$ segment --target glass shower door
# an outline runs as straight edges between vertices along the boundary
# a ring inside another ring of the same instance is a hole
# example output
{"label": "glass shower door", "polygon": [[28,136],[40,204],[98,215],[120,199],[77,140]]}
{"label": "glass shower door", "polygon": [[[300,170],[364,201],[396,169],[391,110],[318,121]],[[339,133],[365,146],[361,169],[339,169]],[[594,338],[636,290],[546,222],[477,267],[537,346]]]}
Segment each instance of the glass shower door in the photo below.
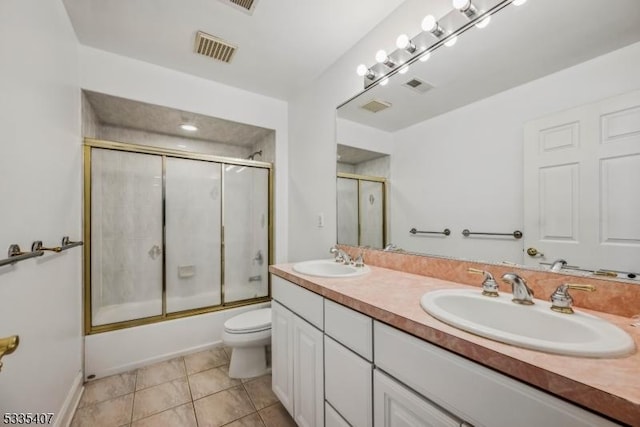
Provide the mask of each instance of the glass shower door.
{"label": "glass shower door", "polygon": [[383,248],[384,232],[383,219],[384,221],[384,194],[383,196],[384,188],[383,183],[372,181],[360,180],[359,200],[361,221],[360,240],[359,245],[375,248]]}
{"label": "glass shower door", "polygon": [[168,157],[166,161],[165,183],[166,191],[165,201],[166,229],[166,311],[169,313],[221,304],[221,199],[221,163]]}
{"label": "glass shower door", "polygon": [[359,242],[359,217],[358,194],[358,180],[339,177],[337,179],[337,243],[347,245],[358,246]]}
{"label": "glass shower door", "polygon": [[263,168],[233,165],[224,165],[224,204],[223,208],[224,222],[224,303],[268,296],[269,212],[269,170]]}
{"label": "glass shower door", "polygon": [[163,264],[162,256],[163,236],[162,209],[162,158],[158,156],[105,149],[93,148],[91,152],[91,301],[92,325],[95,326],[154,316],[162,314],[162,286]]}

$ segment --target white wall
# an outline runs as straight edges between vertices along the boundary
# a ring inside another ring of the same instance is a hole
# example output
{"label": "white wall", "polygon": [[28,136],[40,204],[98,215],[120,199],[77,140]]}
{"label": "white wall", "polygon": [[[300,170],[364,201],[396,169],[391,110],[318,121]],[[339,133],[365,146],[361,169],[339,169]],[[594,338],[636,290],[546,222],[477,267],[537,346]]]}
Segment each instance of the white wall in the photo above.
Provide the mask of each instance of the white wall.
{"label": "white wall", "polygon": [[[619,50],[496,95],[394,133],[394,151],[391,157],[391,174],[393,181],[391,192],[391,241],[403,248],[412,251],[434,253],[481,260],[522,262],[522,242],[507,238],[465,239],[460,233],[465,228],[477,231],[510,232],[523,227],[523,124],[527,121],[562,110],[640,88],[640,42]],[[452,229],[452,235],[447,238],[412,236],[407,231],[413,227],[430,230]]]}
{"label": "white wall", "polygon": [[[332,65],[304,90],[289,100],[289,246],[289,261],[329,257],[328,250],[336,241],[336,110],[337,106],[363,90],[363,80],[354,72],[359,63],[371,63],[376,51],[381,48],[393,51],[395,38],[403,31],[413,35],[419,31],[420,19],[415,18],[431,13],[437,16],[443,14],[451,5],[446,2],[426,2],[422,0],[407,0],[348,52]],[[324,216],[324,227],[319,229],[317,217],[321,212]]]}
{"label": "white wall", "polygon": [[[3,0],[0,4],[0,125],[2,132],[0,150],[0,258],[4,258],[9,244],[15,243],[28,252],[33,240],[42,240],[45,245],[58,246],[63,235],[69,235],[72,240],[81,239],[81,196],[80,101],[77,43],[71,24],[61,1]],[[3,358],[4,365],[0,374],[0,412],[53,412],[62,424],[66,409],[73,410],[74,392],[80,391],[82,362],[81,301],[81,272],[82,248],[74,248],[59,254],[48,254],[10,266],[0,267],[0,338],[19,333],[21,342],[16,352]]]}
{"label": "white wall", "polygon": [[341,118],[336,118],[336,137],[337,143],[367,150],[374,151],[386,154],[390,154],[393,149],[393,133],[384,131]]}
{"label": "white wall", "polygon": [[284,262],[287,258],[288,229],[287,225],[288,163],[288,150],[287,103],[283,101],[228,86],[215,82],[147,63],[85,46],[80,46],[80,87],[85,89],[135,100],[179,109],[276,130],[275,167],[275,262]]}

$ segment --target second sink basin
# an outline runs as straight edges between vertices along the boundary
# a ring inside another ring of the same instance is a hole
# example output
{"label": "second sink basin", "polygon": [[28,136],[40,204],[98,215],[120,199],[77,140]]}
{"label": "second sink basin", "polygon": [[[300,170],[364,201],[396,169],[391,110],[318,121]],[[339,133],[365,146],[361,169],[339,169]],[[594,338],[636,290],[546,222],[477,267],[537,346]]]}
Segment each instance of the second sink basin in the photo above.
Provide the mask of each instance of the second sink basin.
{"label": "second sink basin", "polygon": [[331,259],[325,259],[323,260],[314,260],[301,262],[293,265],[293,270],[299,273],[318,277],[337,278],[357,277],[367,273],[371,270],[368,266],[360,267],[338,263]]}
{"label": "second sink basin", "polygon": [[563,314],[550,310],[551,303],[536,299],[534,306],[525,306],[513,303],[511,294],[503,294],[494,298],[483,296],[480,290],[455,289],[432,291],[423,295],[420,302],[423,309],[432,316],[452,326],[487,338],[525,348],[559,354],[586,357],[619,357],[634,353],[635,343],[631,336],[621,329],[605,320],[585,313]]}

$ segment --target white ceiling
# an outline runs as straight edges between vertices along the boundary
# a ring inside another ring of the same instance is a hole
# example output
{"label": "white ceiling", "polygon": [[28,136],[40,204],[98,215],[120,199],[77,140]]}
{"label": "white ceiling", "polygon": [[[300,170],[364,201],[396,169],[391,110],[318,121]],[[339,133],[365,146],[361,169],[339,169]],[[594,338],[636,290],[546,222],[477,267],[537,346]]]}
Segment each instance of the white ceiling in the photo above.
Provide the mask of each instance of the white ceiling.
{"label": "white ceiling", "polygon": [[[599,0],[531,0],[519,7],[510,5],[496,14],[486,29],[473,28],[460,36],[457,44],[450,48],[442,47],[435,51],[429,61],[413,63],[407,75],[396,74],[385,87],[377,86],[367,91],[340,108],[338,114],[342,118],[387,131],[395,131],[473,102],[639,41],[640,37],[640,0],[618,0],[614,2]],[[413,78],[419,78],[435,87],[422,95],[401,85]],[[373,99],[390,102],[393,106],[376,114],[359,108]]]}
{"label": "white ceiling", "polygon": [[[252,15],[218,0],[63,0],[80,43],[86,45],[277,98],[285,99],[312,81],[405,0],[258,0]],[[193,53],[195,33],[200,30],[239,46],[230,65]]]}

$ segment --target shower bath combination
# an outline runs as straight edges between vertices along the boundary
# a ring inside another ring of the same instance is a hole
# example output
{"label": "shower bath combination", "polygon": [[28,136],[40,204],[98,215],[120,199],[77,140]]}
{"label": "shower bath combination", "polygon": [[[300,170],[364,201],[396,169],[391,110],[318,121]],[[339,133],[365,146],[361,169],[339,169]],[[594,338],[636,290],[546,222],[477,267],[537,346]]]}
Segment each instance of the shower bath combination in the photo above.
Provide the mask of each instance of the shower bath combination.
{"label": "shower bath combination", "polygon": [[[85,261],[85,333],[91,334],[268,300],[269,294],[268,267],[270,257],[270,227],[264,227],[264,217],[270,218],[271,164],[258,161],[248,166],[244,161],[206,155],[165,153],[160,149],[86,139],[85,144],[85,240],[86,244]],[[258,151],[250,155],[252,160],[263,152]],[[242,170],[236,167],[231,174],[229,166],[243,166]]]}

